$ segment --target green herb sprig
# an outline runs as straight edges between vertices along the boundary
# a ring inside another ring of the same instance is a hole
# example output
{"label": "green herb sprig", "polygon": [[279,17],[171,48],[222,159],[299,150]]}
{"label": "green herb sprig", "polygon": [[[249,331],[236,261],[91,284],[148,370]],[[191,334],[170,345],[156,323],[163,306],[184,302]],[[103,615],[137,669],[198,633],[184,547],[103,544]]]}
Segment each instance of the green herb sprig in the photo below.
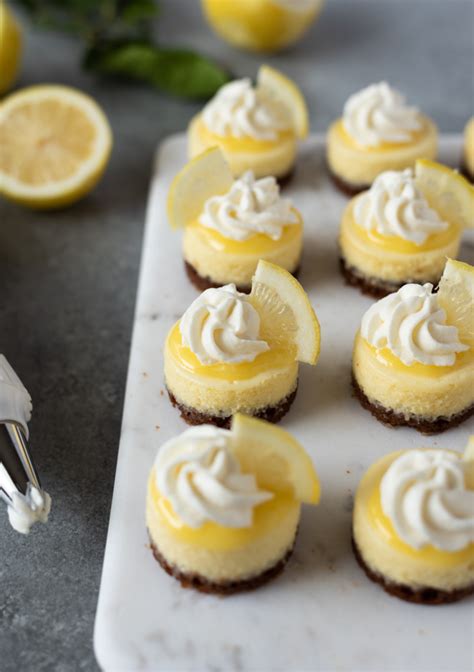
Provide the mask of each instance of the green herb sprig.
{"label": "green herb sprig", "polygon": [[158,8],[154,0],[16,0],[31,16],[35,23],[42,27],[72,34],[84,42],[83,66],[87,69],[101,74],[142,81],[170,94],[191,99],[207,99],[229,80],[229,73],[209,58],[188,49],[159,47],[153,39],[152,23],[158,14]]}

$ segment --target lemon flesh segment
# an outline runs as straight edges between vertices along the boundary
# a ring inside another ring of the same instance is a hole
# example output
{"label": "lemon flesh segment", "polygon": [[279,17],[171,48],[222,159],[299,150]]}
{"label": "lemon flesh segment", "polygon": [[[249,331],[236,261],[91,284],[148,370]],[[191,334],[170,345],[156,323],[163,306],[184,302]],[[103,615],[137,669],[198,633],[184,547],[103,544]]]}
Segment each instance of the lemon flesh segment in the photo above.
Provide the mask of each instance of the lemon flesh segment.
{"label": "lemon flesh segment", "polygon": [[240,414],[236,414],[233,418],[231,431],[232,435],[232,449],[239,462],[243,472],[255,474],[258,485],[262,489],[277,493],[291,493],[297,501],[316,505],[320,499],[320,483],[312,462],[309,456],[300,444],[286,431],[265,421]]}
{"label": "lemon flesh segment", "polygon": [[308,111],[305,99],[299,87],[289,78],[277,70],[267,65],[262,65],[259,70],[257,79],[258,87],[270,96],[275,98],[282,102],[289,111],[291,115],[293,124],[293,128],[297,136],[302,139],[308,135],[309,129],[309,118]]}
{"label": "lemon flesh segment", "polygon": [[4,93],[11,87],[15,80],[17,75],[20,63],[22,46],[22,37],[20,28],[15,18],[5,3],[0,0],[0,93]]}
{"label": "lemon flesh segment", "polygon": [[456,171],[439,163],[425,159],[421,159],[416,162],[415,171],[415,180],[418,187],[432,208],[436,210],[444,221],[456,224],[462,228],[474,228],[474,187],[469,181]]}
{"label": "lemon flesh segment", "polygon": [[460,341],[465,344],[474,347],[474,267],[463,262],[448,259],[440,282],[437,296],[439,305],[445,310],[447,317],[447,323],[457,327]]}
{"label": "lemon flesh segment", "polygon": [[167,202],[167,209],[169,221],[172,228],[181,228],[196,220],[202,212],[205,202],[213,196],[225,194],[229,191],[233,183],[233,177],[229,165],[226,161],[220,148],[214,147],[207,150],[187,163],[174,179],[169,190]]}
{"label": "lemon flesh segment", "polygon": [[320,328],[318,320],[306,293],[298,281],[286,270],[276,265],[266,261],[260,260],[253,278],[250,300],[261,317],[260,338],[268,342],[271,347],[287,350],[292,359],[313,365],[317,362],[320,351]]}
{"label": "lemon flesh segment", "polygon": [[55,208],[64,206],[76,201],[90,191],[99,180],[109,159],[112,143],[112,135],[107,119],[99,106],[89,96],[69,87],[47,85],[29,87],[7,97],[0,107],[0,191],[5,197],[34,208]]}

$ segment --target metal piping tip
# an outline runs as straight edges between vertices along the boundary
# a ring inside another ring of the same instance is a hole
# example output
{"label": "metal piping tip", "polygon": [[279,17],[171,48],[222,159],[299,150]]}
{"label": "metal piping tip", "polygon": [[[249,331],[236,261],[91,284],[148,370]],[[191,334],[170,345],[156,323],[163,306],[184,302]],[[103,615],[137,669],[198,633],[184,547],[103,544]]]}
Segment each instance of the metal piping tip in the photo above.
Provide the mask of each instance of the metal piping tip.
{"label": "metal piping tip", "polygon": [[11,524],[18,532],[27,533],[33,523],[39,520],[46,523],[51,503],[49,495],[42,490],[40,480],[29,452],[28,443],[28,422],[31,416],[32,405],[30,395],[4,356],[0,354],[0,497],[7,505]]}

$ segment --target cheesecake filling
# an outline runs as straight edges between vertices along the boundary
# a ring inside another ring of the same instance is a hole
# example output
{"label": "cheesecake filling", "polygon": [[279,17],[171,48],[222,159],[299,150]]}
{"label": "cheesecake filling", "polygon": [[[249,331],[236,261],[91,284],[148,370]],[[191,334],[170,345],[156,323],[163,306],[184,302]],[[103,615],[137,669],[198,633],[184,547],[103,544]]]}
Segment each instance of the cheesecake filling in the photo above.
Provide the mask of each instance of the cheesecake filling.
{"label": "cheesecake filling", "polygon": [[207,200],[199,220],[200,224],[209,229],[216,231],[226,238],[236,241],[243,242],[253,238],[257,235],[262,234],[277,242],[282,238],[284,227],[299,224],[299,219],[289,199],[281,198],[278,183],[274,177],[267,177],[256,180],[252,171],[247,171],[241,178],[235,181],[227,194],[215,196]]}
{"label": "cheesecake filling", "polygon": [[433,294],[433,284],[427,283],[423,285],[408,284],[372,305],[362,318],[361,335],[363,339],[377,350],[387,349],[407,367],[418,363],[429,366],[445,367],[454,365],[457,353],[465,352],[470,348],[459,341],[458,331],[455,326],[447,325],[445,311],[439,307],[436,294]]}
{"label": "cheesecake filling", "polygon": [[239,463],[231,451],[232,437],[230,431],[207,425],[203,425],[188,430],[164,444],[158,454],[155,465],[156,487],[166,501],[171,503],[173,510],[165,509],[168,520],[173,517],[172,524],[177,527],[184,525],[197,529],[208,521],[229,528],[251,527],[253,520],[253,512],[255,507],[273,498],[273,494],[259,489],[254,474],[242,474]]}
{"label": "cheesecake filling", "polygon": [[431,208],[423,195],[417,187],[412,170],[407,169],[403,171],[388,171],[383,173],[376,179],[371,188],[357,199],[354,204],[354,218],[357,225],[369,232],[375,232],[385,237],[396,237],[422,247],[430,236],[445,231],[449,228],[449,224],[441,219],[437,212]]}
{"label": "cheesecake filling", "polygon": [[401,144],[410,142],[414,134],[420,131],[423,125],[419,110],[414,107],[407,106],[403,95],[398,91],[392,88],[385,82],[371,85],[352,95],[345,104],[343,114],[343,125],[345,130],[356,142],[365,147],[377,147],[386,143]]}
{"label": "cheesecake filling", "polygon": [[245,78],[225,84],[204,108],[202,114],[203,123],[209,130],[216,135],[224,137],[230,136],[236,138],[251,138],[258,141],[277,141],[280,133],[292,129],[291,115],[286,106],[279,101],[270,97],[260,89],[253,87],[250,78]]}
{"label": "cheesecake filling", "polygon": [[182,317],[179,327],[183,344],[195,354],[201,364],[206,365],[251,362],[260,354],[269,350],[269,345],[264,341],[259,339],[260,323],[260,316],[249,300],[247,295],[238,292],[232,283],[221,288],[212,288],[205,291],[191,304]]}
{"label": "cheesecake filling", "polygon": [[412,450],[403,453],[394,460],[383,476],[380,487],[381,506],[384,513],[390,520],[399,538],[411,547],[418,550],[431,546],[442,551],[454,552],[462,550],[474,541],[474,491],[467,489],[466,476],[467,463],[457,454],[444,450]]}

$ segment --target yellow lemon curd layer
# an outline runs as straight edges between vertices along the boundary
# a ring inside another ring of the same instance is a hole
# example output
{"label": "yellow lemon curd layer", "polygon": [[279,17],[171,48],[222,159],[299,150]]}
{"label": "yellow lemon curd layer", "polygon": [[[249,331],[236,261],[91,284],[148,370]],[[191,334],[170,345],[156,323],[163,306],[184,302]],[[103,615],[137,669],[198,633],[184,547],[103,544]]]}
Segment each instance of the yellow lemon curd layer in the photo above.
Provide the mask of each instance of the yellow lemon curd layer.
{"label": "yellow lemon curd layer", "polygon": [[243,579],[258,575],[279,562],[293,545],[300,517],[300,504],[291,495],[276,494],[274,498],[254,508],[253,523],[249,528],[230,528],[208,521],[199,528],[194,529],[184,525],[176,515],[170,503],[157,489],[154,469],[152,470],[148,484],[146,512],[146,520],[151,540],[170,564],[179,567],[183,572],[196,573],[214,581],[223,581]]}
{"label": "yellow lemon curd layer", "polygon": [[354,538],[358,548],[369,567],[392,581],[413,587],[426,586],[446,590],[452,590],[471,584],[474,580],[474,544],[455,552],[444,551],[428,545],[421,549],[414,549],[399,538],[390,520],[384,513],[381,506],[380,489],[381,480],[391,464],[403,451],[399,451],[386,456],[372,465],[361,480],[356,494],[353,521]]}
{"label": "yellow lemon curd layer", "polygon": [[426,281],[437,283],[444,269],[446,257],[456,258],[459,252],[462,230],[452,222],[446,231],[431,234],[421,246],[397,236],[385,236],[373,230],[367,230],[357,224],[354,218],[354,207],[361,194],[349,202],[342,217],[339,241],[342,256],[348,266],[357,270],[364,276],[400,283],[408,281]]}
{"label": "yellow lemon curd layer", "polygon": [[233,175],[238,176],[248,170],[252,170],[257,178],[271,175],[277,177],[283,177],[291,171],[296,158],[297,139],[293,130],[278,133],[277,139],[270,141],[256,140],[250,137],[238,138],[231,136],[220,136],[212,133],[202,121],[200,114],[191,120],[188,130],[188,150],[189,158],[193,158],[209,148],[219,146],[231,168]]}
{"label": "yellow lemon curd layer", "polygon": [[474,374],[474,352],[470,350],[456,355],[455,363],[451,366],[433,366],[417,363],[407,367],[388,349],[377,349],[370,345],[358,332],[355,339],[353,355],[353,374],[357,383],[371,402],[405,415],[431,419],[442,417],[450,417],[467,409],[474,403],[474,386],[472,382]]}
{"label": "yellow lemon curd layer", "polygon": [[283,228],[280,240],[274,240],[263,234],[257,234],[244,241],[237,241],[226,237],[217,231],[204,226],[196,221],[185,228],[183,239],[183,258],[194,267],[201,276],[210,278],[213,282],[221,284],[235,283],[239,286],[250,286],[259,260],[263,259],[278,265],[293,273],[299,265],[301,256],[303,231],[303,224],[300,214],[295,210],[298,217],[298,223],[288,225]]}
{"label": "yellow lemon curd layer", "polygon": [[188,347],[183,344],[178,322],[172,327],[165,342],[164,361],[165,380],[168,388],[180,403],[203,412],[226,417],[237,412],[251,414],[266,407],[279,403],[296,389],[298,375],[298,362],[294,361],[294,353],[282,348],[273,348],[257,356],[254,361],[231,364],[222,363],[210,365],[201,364],[197,357]]}
{"label": "yellow lemon curd layer", "polygon": [[370,185],[379,174],[386,170],[400,170],[413,166],[418,158],[435,159],[437,152],[438,134],[436,126],[428,117],[422,116],[422,128],[417,132],[412,134],[411,141],[404,143],[386,143],[373,147],[367,147],[359,144],[346,132],[342,119],[338,119],[329,128],[327,140],[327,159],[331,171],[345,181],[356,186],[365,185]]}

